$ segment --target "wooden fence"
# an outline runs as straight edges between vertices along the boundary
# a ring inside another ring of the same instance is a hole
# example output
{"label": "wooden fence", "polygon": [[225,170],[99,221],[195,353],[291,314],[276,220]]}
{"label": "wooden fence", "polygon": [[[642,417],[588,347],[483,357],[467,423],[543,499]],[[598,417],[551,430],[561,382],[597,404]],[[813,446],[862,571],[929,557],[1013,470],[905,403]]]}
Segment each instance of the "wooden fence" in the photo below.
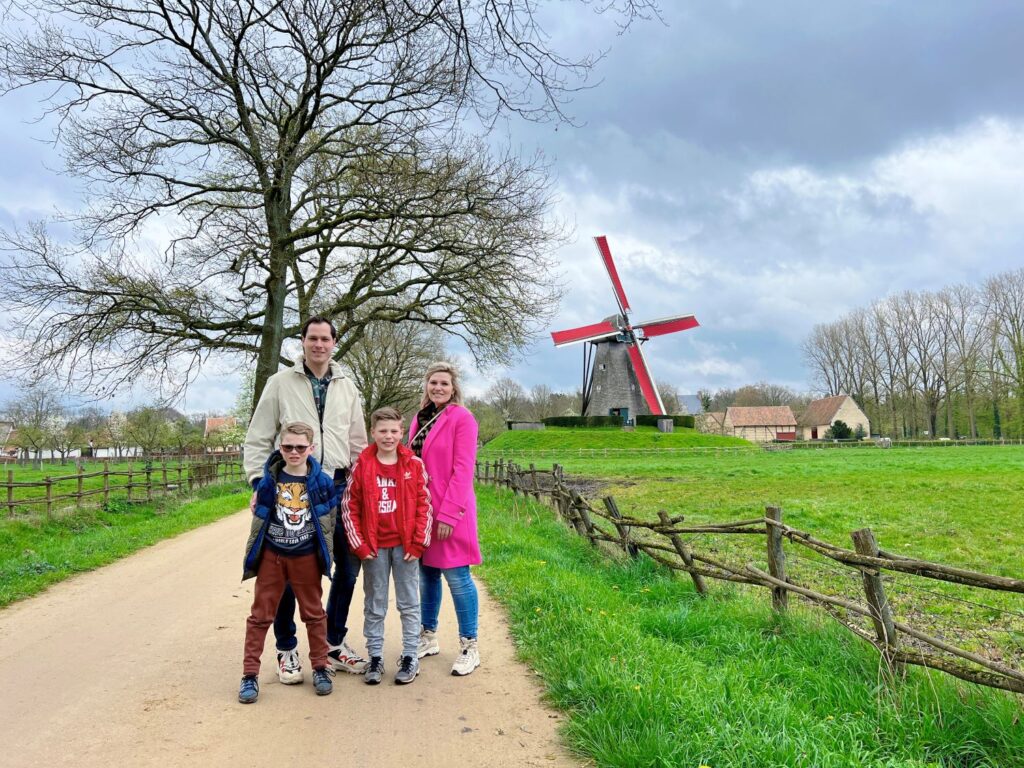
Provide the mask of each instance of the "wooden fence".
{"label": "wooden fence", "polygon": [[[148,462],[138,469],[131,465],[125,470],[110,470],[109,460],[102,461],[102,469],[86,472],[83,464],[78,465],[75,473],[58,476],[49,476],[37,481],[14,481],[15,470],[7,470],[5,487],[7,496],[0,504],[6,505],[8,517],[14,517],[21,508],[44,510],[47,518],[52,517],[55,509],[72,506],[81,507],[85,500],[98,497],[99,503],[106,505],[113,499],[122,499],[128,502],[152,501],[155,495],[184,491],[218,482],[245,481],[243,466],[235,457],[212,457],[201,457],[188,463]],[[32,495],[33,489],[39,489],[39,494]]]}
{"label": "wooden fence", "polygon": [[[687,573],[701,596],[709,592],[708,578],[769,589],[774,610],[787,611],[789,592],[799,595],[879,650],[887,677],[894,677],[907,663],[936,669],[970,682],[1024,694],[1024,673],[1020,655],[990,649],[970,650],[896,619],[888,594],[884,571],[982,589],[1024,594],[1024,580],[985,574],[890,553],[880,548],[870,528],[851,532],[853,550],[837,546],[784,524],[782,509],[769,505],[762,516],[735,522],[685,526],[685,517],[659,512],[657,522],[622,515],[613,497],[607,495],[598,506],[579,493],[557,464],[545,471],[502,460],[476,463],[476,481],[498,485],[541,501],[546,500],[575,531],[596,546],[611,545],[634,558],[644,555],[670,569]],[[787,573],[787,543],[812,552],[855,575],[863,601],[823,592],[821,588],[798,584]],[[715,550],[697,551],[682,537],[703,535],[764,536],[764,567],[753,562],[731,563]],[[1024,613],[971,603],[1022,618]],[[946,633],[965,636],[976,627]]]}

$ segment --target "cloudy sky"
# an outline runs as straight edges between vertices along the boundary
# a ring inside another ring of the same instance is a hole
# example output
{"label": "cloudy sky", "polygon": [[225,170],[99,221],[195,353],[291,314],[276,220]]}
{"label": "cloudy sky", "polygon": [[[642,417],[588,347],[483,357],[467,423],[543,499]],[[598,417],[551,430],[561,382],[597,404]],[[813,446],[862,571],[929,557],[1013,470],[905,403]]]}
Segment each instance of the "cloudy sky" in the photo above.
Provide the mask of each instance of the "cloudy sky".
{"label": "cloudy sky", "polygon": [[[653,340],[644,348],[656,379],[674,384],[684,393],[767,380],[805,391],[810,385],[799,347],[812,326],[891,293],[975,281],[1024,263],[1024,4],[1008,1],[690,2],[663,0],[664,24],[648,21],[619,36],[613,24],[557,2],[547,27],[562,50],[609,49],[595,73],[601,84],[578,95],[569,108],[579,127],[511,122],[501,127],[515,147],[528,155],[539,148],[551,163],[560,199],[556,213],[573,227],[574,239],[557,253],[568,291],[552,330],[594,322],[614,312],[614,298],[590,237],[607,234],[637,320],[685,312],[697,314],[701,328]],[[28,220],[75,196],[45,145],[32,140],[31,103],[18,97],[0,100],[0,133],[6,158],[0,176],[0,221]],[[579,385],[581,354],[578,346],[555,351],[546,335],[511,370],[470,371],[470,389],[482,392],[490,378],[508,373],[522,383],[571,390]],[[234,377],[222,371],[199,382],[184,404],[188,410],[217,410],[233,403]]]}

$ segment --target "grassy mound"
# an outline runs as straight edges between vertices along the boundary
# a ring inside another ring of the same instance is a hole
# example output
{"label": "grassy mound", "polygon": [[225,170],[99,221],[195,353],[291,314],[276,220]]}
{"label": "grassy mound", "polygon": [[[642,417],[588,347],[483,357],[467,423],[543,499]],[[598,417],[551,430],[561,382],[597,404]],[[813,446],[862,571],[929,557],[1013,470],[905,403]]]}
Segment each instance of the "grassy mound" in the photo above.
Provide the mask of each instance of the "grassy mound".
{"label": "grassy mound", "polygon": [[485,445],[484,453],[498,453],[514,451],[538,451],[592,449],[611,449],[624,450],[678,448],[717,448],[754,447],[751,443],[739,438],[700,433],[696,430],[680,428],[671,433],[662,433],[653,427],[639,427],[630,433],[619,428],[562,428],[550,427],[540,431],[506,431]]}

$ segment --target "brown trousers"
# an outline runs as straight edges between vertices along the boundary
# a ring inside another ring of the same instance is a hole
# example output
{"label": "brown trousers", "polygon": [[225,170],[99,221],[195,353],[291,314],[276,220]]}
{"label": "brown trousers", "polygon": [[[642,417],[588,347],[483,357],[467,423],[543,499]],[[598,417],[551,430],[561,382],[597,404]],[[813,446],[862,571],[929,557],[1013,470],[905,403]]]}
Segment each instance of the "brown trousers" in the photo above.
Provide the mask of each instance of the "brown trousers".
{"label": "brown trousers", "polygon": [[285,557],[265,548],[257,573],[251,613],[247,620],[244,650],[243,675],[258,675],[267,632],[273,623],[279,602],[287,584],[291,583],[299,608],[300,618],[306,626],[309,646],[309,660],[313,669],[322,669],[328,666],[327,658],[326,615],[322,605],[321,573],[317,556],[313,554],[296,557]]}

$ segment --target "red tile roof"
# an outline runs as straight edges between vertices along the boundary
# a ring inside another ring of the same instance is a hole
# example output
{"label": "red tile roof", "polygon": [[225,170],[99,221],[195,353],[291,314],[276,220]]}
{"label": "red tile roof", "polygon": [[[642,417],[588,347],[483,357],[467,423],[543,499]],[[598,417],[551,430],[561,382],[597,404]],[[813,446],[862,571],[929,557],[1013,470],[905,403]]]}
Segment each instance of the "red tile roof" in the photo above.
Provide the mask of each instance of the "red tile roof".
{"label": "red tile roof", "polygon": [[831,425],[839,409],[849,395],[841,394],[828,397],[811,402],[800,417],[799,424],[807,427]]}
{"label": "red tile roof", "polygon": [[204,437],[208,437],[211,433],[224,428],[229,428],[235,426],[237,422],[236,418],[232,416],[226,417],[208,417],[205,424]]}
{"label": "red tile roof", "polygon": [[727,409],[726,417],[734,427],[765,426],[782,426],[795,427],[797,423],[795,416],[789,406],[762,406],[752,407],[732,406]]}

